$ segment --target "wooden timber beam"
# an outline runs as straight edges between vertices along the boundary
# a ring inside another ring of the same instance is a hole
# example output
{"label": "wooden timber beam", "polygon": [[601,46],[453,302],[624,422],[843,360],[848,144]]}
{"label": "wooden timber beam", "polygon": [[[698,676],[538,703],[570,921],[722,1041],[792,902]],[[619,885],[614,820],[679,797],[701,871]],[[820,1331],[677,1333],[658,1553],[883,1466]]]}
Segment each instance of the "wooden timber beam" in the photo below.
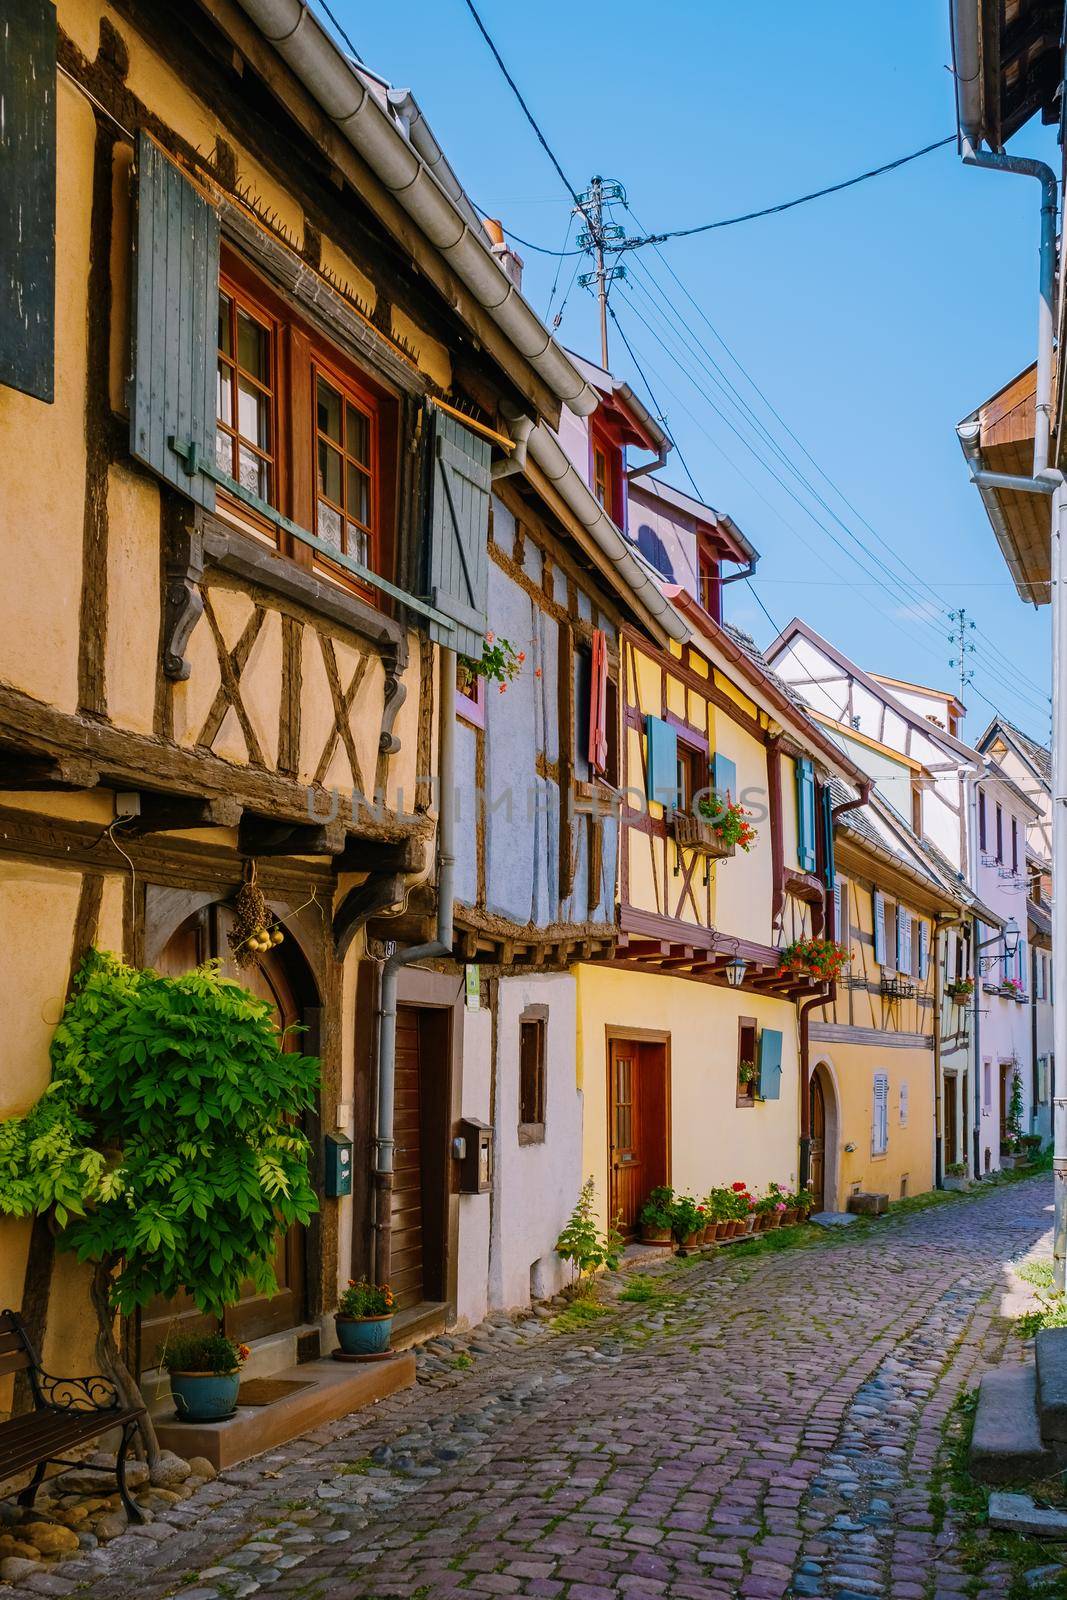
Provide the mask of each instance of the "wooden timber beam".
{"label": "wooden timber beam", "polygon": [[15,791],[78,790],[95,788],[99,780],[99,768],[95,763],[82,757],[29,755],[13,750],[3,749],[0,753],[0,790]]}
{"label": "wooden timber beam", "polygon": [[424,863],[424,840],[414,835],[393,843],[386,843],[350,836],[342,849],[335,857],[333,864],[338,873],[358,871],[412,873],[420,871]]}
{"label": "wooden timber beam", "polygon": [[247,812],[242,815],[239,830],[238,847],[240,854],[251,857],[317,855],[336,857],[343,850],[345,839],[345,824],[339,819],[321,824],[281,821]]}
{"label": "wooden timber beam", "polygon": [[122,819],[121,833],[123,838],[141,837],[150,833],[183,831],[208,827],[235,828],[241,822],[242,808],[239,800],[220,798],[212,799],[141,792],[138,798],[140,808],[138,814]]}

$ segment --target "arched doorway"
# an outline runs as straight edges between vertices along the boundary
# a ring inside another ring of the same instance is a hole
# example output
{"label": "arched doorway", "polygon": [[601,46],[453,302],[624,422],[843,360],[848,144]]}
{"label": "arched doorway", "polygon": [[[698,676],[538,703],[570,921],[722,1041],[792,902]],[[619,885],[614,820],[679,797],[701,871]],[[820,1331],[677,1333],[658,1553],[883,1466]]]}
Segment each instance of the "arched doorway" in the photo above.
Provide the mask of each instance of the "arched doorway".
{"label": "arched doorway", "polygon": [[[162,974],[179,975],[208,960],[219,959],[223,973],[272,1006],[280,1029],[315,1022],[319,998],[309,969],[291,936],[278,947],[260,957],[255,966],[240,969],[234,964],[227,935],[233,925],[233,911],[227,904],[213,903],[196,910],[177,927],[151,965]],[[276,1295],[263,1296],[250,1283],[237,1303],[227,1308],[221,1319],[202,1314],[187,1295],[153,1301],[142,1311],[140,1323],[141,1370],[153,1369],[169,1329],[180,1328],[182,1332],[222,1331],[236,1340],[246,1342],[301,1325],[306,1315],[305,1230],[296,1224],[277,1240],[274,1264],[278,1287]],[[285,1049],[314,1051],[317,1044],[304,1033],[288,1036]]]}
{"label": "arched doorway", "polygon": [[839,1152],[837,1096],[832,1072],[826,1062],[818,1062],[811,1074],[809,1084],[810,1147],[809,1160],[809,1187],[814,1195],[813,1208],[815,1212],[837,1210]]}

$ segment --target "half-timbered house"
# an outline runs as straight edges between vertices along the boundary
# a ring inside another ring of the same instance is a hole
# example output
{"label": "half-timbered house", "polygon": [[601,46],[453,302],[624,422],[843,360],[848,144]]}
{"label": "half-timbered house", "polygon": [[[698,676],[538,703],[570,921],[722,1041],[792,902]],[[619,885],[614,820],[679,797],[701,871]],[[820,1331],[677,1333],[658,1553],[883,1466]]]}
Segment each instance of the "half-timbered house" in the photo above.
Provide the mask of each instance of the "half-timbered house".
{"label": "half-timbered house", "polygon": [[[222,1324],[251,1343],[257,1371],[280,1369],[332,1343],[331,1307],[350,1274],[393,1275],[412,1335],[428,1305],[438,1317],[458,1314],[461,1236],[488,1236],[490,1197],[460,1161],[463,1118],[492,1121],[489,1078],[468,1072],[451,917],[456,652],[480,653],[489,589],[506,567],[541,592],[552,627],[589,645],[603,605],[614,629],[625,608],[588,595],[556,552],[536,577],[498,510],[493,564],[488,553],[489,486],[567,407],[588,412],[599,398],[520,296],[499,240],[482,227],[412,99],[358,66],[297,1],[28,0],[1,56],[23,224],[9,257],[20,312],[0,324],[0,518],[5,578],[0,597],[0,958],[10,1044],[0,1115],[25,1110],[49,1081],[48,1040],[83,952],[94,943],[171,972],[215,956],[231,972],[232,896],[253,871],[285,940],[242,977],[274,1004],[280,1023],[301,1022],[323,1066],[312,1136],[322,1206],[311,1226],[278,1243],[279,1294],[248,1298]],[[83,1283],[68,1257],[52,1259],[48,1229],[1,1223],[0,1303],[23,1307],[53,1368],[77,1370],[91,1327]],[[607,853],[593,831],[568,880],[557,838],[557,903],[586,933],[605,919],[599,885]],[[163,1331],[190,1306],[155,1305],[124,1331],[131,1362],[150,1369]],[[324,1189],[325,1137],[352,1144],[352,1194]],[[591,512],[580,528],[581,563],[604,564],[607,532]],[[473,889],[464,949],[494,911]],[[548,899],[534,899],[508,926],[550,915]],[[553,473],[559,448],[540,445],[541,473]],[[546,734],[540,771],[557,760]]]}

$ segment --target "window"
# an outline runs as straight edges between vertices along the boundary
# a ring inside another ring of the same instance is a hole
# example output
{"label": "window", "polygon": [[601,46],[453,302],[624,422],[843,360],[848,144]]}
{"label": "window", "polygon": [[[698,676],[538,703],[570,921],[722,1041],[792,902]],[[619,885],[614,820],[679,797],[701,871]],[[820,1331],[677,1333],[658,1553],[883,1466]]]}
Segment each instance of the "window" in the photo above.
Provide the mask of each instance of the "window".
{"label": "window", "polygon": [[542,1141],[544,1137],[545,1109],[545,1061],[547,1018],[547,1007],[529,1007],[520,1016],[519,1063],[519,1110],[520,1140],[526,1142]]}
{"label": "window", "polygon": [[333,381],[316,366],[314,370],[315,396],[315,458],[316,462],[315,531],[322,541],[364,565],[374,565],[373,459],[375,448],[376,421],[374,415],[357,402],[353,394]]}
{"label": "window", "polygon": [[619,693],[617,680],[609,675],[606,682],[606,706],[605,717],[606,759],[604,770],[602,775],[606,783],[617,788],[621,782],[619,725]]}
{"label": "window", "polygon": [[875,1072],[873,1083],[872,1132],[872,1155],[877,1156],[886,1155],[888,1148],[888,1114],[889,1078],[887,1072]]}
{"label": "window", "polygon": [[276,331],[273,321],[260,314],[228,287],[218,293],[218,352],[216,464],[255,496],[277,507],[277,476],[275,455],[276,415]]}
{"label": "window", "polygon": [[995,809],[995,824],[996,860],[998,864],[1003,864],[1004,850],[1003,809],[998,803]]}
{"label": "window", "polygon": [[473,673],[463,666],[462,661],[456,660],[456,714],[478,728],[485,728],[485,698],[486,680],[481,674]]}
{"label": "window", "polygon": [[982,1105],[987,1108],[992,1104],[992,1068],[991,1061],[987,1059],[983,1062],[982,1075]]}
{"label": "window", "polygon": [[613,515],[609,458],[606,449],[598,443],[593,444],[593,489],[595,497],[608,516]]}
{"label": "window", "polygon": [[398,407],[396,400],[303,325],[282,298],[265,285],[235,256],[226,255],[218,293],[216,464],[242,487],[321,541],[327,551],[315,550],[219,486],[218,503],[221,513],[264,537],[301,565],[314,568],[367,597],[373,587],[329,557],[331,552],[386,576],[392,563],[391,529],[395,506]]}
{"label": "window", "polygon": [[722,599],[721,562],[716,556],[713,548],[704,536],[698,535],[698,573],[699,601],[705,611],[717,622],[722,621]]}
{"label": "window", "polygon": [[978,834],[979,850],[983,852],[987,850],[987,831],[986,798],[984,790],[978,790]]}
{"label": "window", "polygon": [[922,809],[922,788],[914,778],[911,785],[911,798],[912,828],[917,835],[921,835],[923,830]]}
{"label": "window", "polygon": [[736,1102],[739,1107],[754,1105],[757,1086],[758,1043],[756,1018],[738,1017],[738,1046]]}
{"label": "window", "polygon": [[1012,816],[1011,823],[1012,871],[1017,874],[1019,869],[1018,846],[1018,824],[1016,816]]}
{"label": "window", "polygon": [[677,750],[677,808],[684,813],[693,813],[695,796],[708,785],[707,758],[703,753],[679,738]]}

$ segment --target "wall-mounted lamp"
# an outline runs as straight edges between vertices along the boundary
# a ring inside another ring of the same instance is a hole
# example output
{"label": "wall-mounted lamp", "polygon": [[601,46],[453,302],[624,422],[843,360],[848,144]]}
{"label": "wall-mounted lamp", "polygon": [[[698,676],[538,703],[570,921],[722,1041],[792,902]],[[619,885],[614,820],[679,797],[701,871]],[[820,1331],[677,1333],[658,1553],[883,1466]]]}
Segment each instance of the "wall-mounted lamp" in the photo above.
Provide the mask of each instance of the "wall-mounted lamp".
{"label": "wall-mounted lamp", "polygon": [[[1014,960],[1018,950],[1020,939],[1020,929],[1018,923],[1014,917],[1008,921],[1003,929],[991,938],[977,945],[979,971],[984,971],[1001,961],[1009,962]],[[1001,948],[984,957],[980,952],[991,945],[996,945]]]}

